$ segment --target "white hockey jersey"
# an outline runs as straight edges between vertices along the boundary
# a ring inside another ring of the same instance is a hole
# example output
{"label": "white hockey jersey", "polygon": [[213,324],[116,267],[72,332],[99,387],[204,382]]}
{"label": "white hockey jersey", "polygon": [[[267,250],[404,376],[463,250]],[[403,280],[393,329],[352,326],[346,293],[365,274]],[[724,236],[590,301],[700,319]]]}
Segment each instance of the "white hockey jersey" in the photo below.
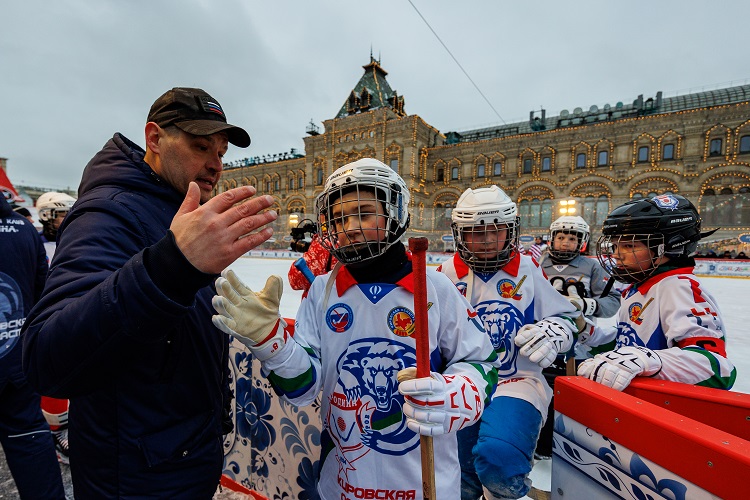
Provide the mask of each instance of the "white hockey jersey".
{"label": "white hockey jersey", "polygon": [[596,327],[591,331],[591,337],[584,333],[579,336],[579,341],[592,345],[599,345],[610,341],[615,334],[616,348],[631,345],[644,346],[657,352],[662,361],[662,369],[653,378],[704,386],[727,389],[731,388],[736,377],[736,370],[726,356],[724,324],[716,301],[713,296],[704,289],[699,278],[692,274],[693,268],[685,266],[658,274],[638,285],[632,285],[623,291],[621,305],[618,312],[616,329]]}
{"label": "white hockey jersey", "polygon": [[[343,266],[329,289],[330,294],[326,299],[326,288],[332,274],[316,277],[296,316],[294,337],[285,344],[275,356],[263,363],[263,371],[281,397],[295,405],[310,405],[322,389],[321,416],[323,424],[319,490],[322,500],[372,498],[422,499],[419,436],[407,428],[402,412],[403,398],[397,390],[397,371],[416,364],[413,283],[413,274],[408,275],[396,284],[378,283],[359,284]],[[477,315],[444,275],[427,269],[427,290],[431,371],[467,376],[487,402],[496,382],[495,364],[497,359]],[[460,498],[460,470],[455,432],[433,437],[437,498]]]}
{"label": "white hockey jersey", "polygon": [[572,304],[554,289],[535,261],[530,257],[518,254],[500,270],[494,273],[473,273],[457,254],[443,264],[437,269],[447,275],[463,295],[467,297],[481,318],[499,359],[500,367],[498,371],[499,382],[494,397],[503,396],[513,397],[527,401],[535,406],[545,418],[552,392],[542,374],[542,367],[519,354],[519,349],[514,342],[516,333],[522,326],[544,319],[561,324],[572,337],[575,326],[573,319],[579,314]]}

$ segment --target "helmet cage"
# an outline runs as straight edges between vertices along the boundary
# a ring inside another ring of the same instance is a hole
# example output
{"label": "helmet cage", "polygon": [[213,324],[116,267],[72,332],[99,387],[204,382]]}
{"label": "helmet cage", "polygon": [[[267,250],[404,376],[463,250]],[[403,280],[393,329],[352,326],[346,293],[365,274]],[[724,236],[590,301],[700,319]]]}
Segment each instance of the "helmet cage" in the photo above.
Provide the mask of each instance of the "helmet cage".
{"label": "helmet cage", "polygon": [[[516,215],[511,223],[505,222],[492,221],[485,224],[469,225],[463,226],[454,221],[451,225],[452,232],[458,255],[472,271],[485,273],[496,272],[509,262],[518,253],[519,219]],[[504,239],[499,238],[501,231],[508,229]],[[495,255],[491,255],[496,247],[498,249]]]}
{"label": "helmet cage", "polygon": [[[660,257],[666,254],[665,250],[664,237],[661,233],[655,234],[618,234],[602,235],[597,242],[596,254],[600,263],[607,273],[617,280],[626,283],[641,283],[654,274],[658,266],[656,262]],[[646,258],[638,259],[630,259],[627,267],[621,264],[625,256],[625,252],[635,255],[635,249],[623,250],[624,243],[641,242],[647,247],[649,251]]]}
{"label": "helmet cage", "polygon": [[[398,241],[407,229],[409,222],[408,208],[409,192],[403,180],[391,169],[377,160],[366,158],[340,168],[329,177],[324,190],[317,198],[315,203],[318,220],[318,232],[321,244],[344,265],[364,262],[384,254],[388,248]],[[347,195],[347,205],[342,204],[342,198]],[[352,201],[356,202],[356,208],[348,204]],[[370,239],[375,230],[376,238]],[[349,194],[356,193],[355,197]]]}

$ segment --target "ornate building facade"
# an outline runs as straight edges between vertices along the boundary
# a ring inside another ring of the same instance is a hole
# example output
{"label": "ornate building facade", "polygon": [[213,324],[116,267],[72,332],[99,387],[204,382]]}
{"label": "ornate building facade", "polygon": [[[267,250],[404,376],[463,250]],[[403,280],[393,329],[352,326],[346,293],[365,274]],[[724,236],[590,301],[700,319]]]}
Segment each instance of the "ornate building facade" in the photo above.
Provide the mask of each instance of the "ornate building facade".
{"label": "ornate building facade", "polygon": [[288,226],[311,214],[314,201],[328,175],[340,166],[363,157],[375,157],[390,166],[404,178],[412,193],[410,233],[429,236],[433,250],[442,250],[441,241],[449,240],[450,211],[465,188],[496,184],[518,202],[523,234],[544,234],[552,221],[564,212],[582,215],[591,225],[594,238],[606,214],[629,199],[672,193],[685,195],[700,208],[705,228],[722,228],[711,238],[727,241],[750,231],[750,85],[746,85],[668,98],[639,96],[631,103],[562,111],[556,116],[547,116],[545,111],[530,113],[529,121],[469,131],[441,133],[417,115],[406,115],[403,98],[388,85],[386,71],[372,58],[336,116],[325,121],[322,134],[312,123],[305,141],[305,152],[252,158],[226,165],[218,192],[243,184],[255,185],[259,193],[273,195],[280,218],[277,234],[288,234]]}

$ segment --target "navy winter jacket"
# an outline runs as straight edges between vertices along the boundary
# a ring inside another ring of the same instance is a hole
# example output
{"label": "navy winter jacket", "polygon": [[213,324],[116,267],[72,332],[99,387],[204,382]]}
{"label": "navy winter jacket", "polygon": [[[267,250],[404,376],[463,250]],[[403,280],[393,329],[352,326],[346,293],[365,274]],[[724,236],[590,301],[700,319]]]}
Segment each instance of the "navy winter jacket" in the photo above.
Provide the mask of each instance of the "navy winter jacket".
{"label": "navy winter jacket", "polygon": [[198,272],[180,253],[168,228],[184,197],[164,181],[143,161],[144,150],[117,133],[86,166],[79,189],[79,198],[60,228],[55,258],[41,299],[30,313],[24,328],[24,369],[31,383],[44,395],[70,399],[70,454],[76,498],[121,498],[150,496],[162,498],[211,498],[218,484],[223,464],[222,419],[228,412],[231,396],[228,383],[228,338],[211,324],[212,276]]}

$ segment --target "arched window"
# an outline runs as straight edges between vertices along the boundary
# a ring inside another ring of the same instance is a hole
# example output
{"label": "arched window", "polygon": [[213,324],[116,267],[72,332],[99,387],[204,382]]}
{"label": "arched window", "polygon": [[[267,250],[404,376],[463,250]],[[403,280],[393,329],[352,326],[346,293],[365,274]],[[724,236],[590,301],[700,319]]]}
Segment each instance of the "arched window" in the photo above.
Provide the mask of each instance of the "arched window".
{"label": "arched window", "polygon": [[523,172],[524,174],[528,174],[532,173],[532,159],[528,158],[525,158],[523,162]]}
{"label": "arched window", "polygon": [[318,169],[316,172],[316,185],[322,185],[323,183],[323,171],[322,169]]}
{"label": "arched window", "polygon": [[293,190],[294,188],[294,179],[293,177],[289,177],[288,180],[288,190]]}
{"label": "arched window", "polygon": [[597,166],[607,166],[608,164],[608,152],[604,150],[598,152],[597,161]]}
{"label": "arched window", "polygon": [[300,176],[298,179],[298,188],[300,189],[304,187],[304,176]]}
{"label": "arched window", "polygon": [[456,166],[455,166],[451,168],[451,180],[458,180],[459,176],[459,168]]}
{"label": "arched window", "polygon": [[663,146],[662,155],[662,159],[665,160],[673,160],[674,158],[674,144],[664,144]]}
{"label": "arched window", "polygon": [[717,223],[716,210],[717,201],[715,191],[712,189],[706,189],[703,193],[701,203],[702,207],[701,214],[704,224],[713,225]]}
{"label": "arched window", "polygon": [[605,195],[600,195],[597,200],[596,207],[596,215],[595,220],[596,225],[602,225],[607,216],[609,212],[609,198]]}
{"label": "arched window", "polygon": [[443,182],[445,179],[444,171],[444,167],[439,167],[436,173],[437,178],[437,182]]}
{"label": "arched window", "polygon": [[494,164],[493,171],[493,175],[498,176],[502,174],[502,163],[500,162],[495,162]]}
{"label": "arched window", "polygon": [[740,138],[740,143],[739,152],[742,153],[750,153],[750,135],[745,135]]}
{"label": "arched window", "polygon": [[551,157],[547,156],[546,156],[542,158],[542,162],[541,171],[543,172],[547,172],[551,171]]}
{"label": "arched window", "polygon": [[541,214],[540,227],[547,228],[551,225],[554,207],[553,199],[544,199],[541,204]]}
{"label": "arched window", "polygon": [[709,156],[718,156],[722,155],[722,138],[715,138],[710,141],[709,152]]}
{"label": "arched window", "polygon": [[483,163],[479,163],[477,166],[477,177],[480,178],[481,178],[485,177],[485,164]]}
{"label": "arched window", "polygon": [[638,150],[638,155],[637,160],[639,163],[648,162],[649,160],[649,150],[650,150],[649,146],[641,146]]}
{"label": "arched window", "polygon": [[576,157],[576,168],[585,168],[586,166],[586,154],[584,153],[579,153]]}
{"label": "arched window", "polygon": [[398,159],[391,159],[390,162],[390,167],[393,171],[398,172],[398,169],[399,163]]}
{"label": "arched window", "polygon": [[274,189],[275,191],[279,191],[280,187],[280,181],[277,177],[274,182]]}

